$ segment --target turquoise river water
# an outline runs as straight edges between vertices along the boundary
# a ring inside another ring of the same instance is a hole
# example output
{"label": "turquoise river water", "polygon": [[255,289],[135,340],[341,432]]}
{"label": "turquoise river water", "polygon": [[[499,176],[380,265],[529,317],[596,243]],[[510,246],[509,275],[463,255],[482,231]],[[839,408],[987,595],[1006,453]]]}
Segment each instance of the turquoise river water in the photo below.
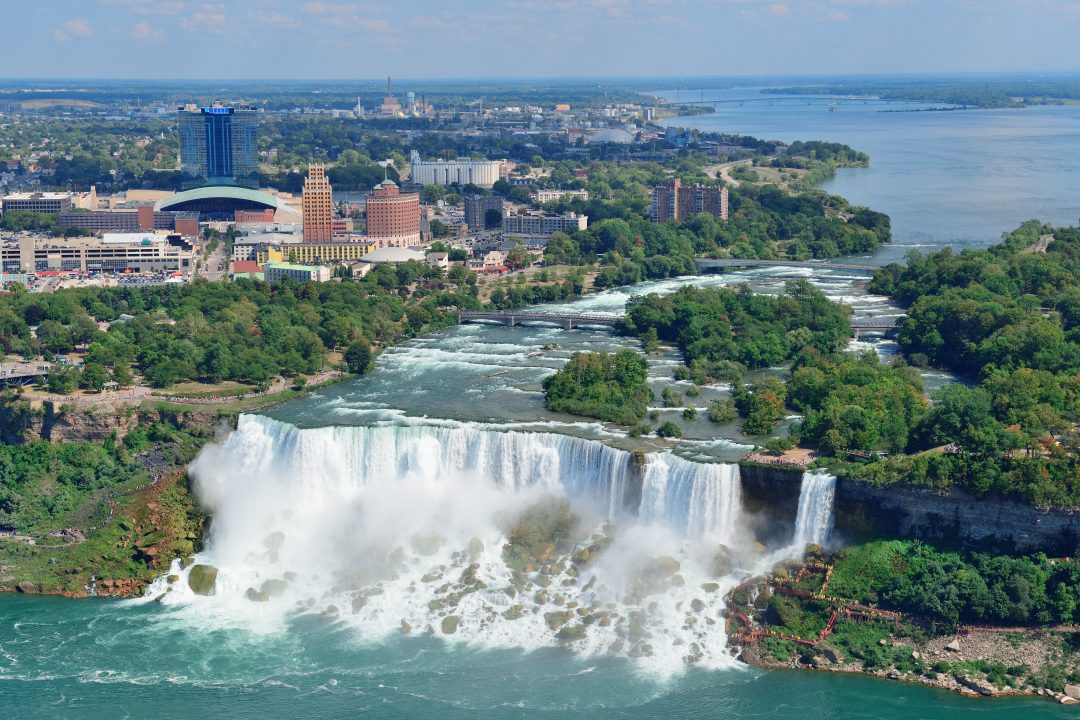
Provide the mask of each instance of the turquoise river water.
{"label": "turquoise river water", "polygon": [[[737,663],[726,649],[721,616],[723,591],[812,539],[831,538],[831,485],[828,477],[804,477],[799,512],[788,542],[753,550],[763,526],[740,502],[737,460],[750,447],[737,429],[681,418],[681,410],[655,410],[682,424],[687,438],[673,446],[628,438],[618,429],[544,411],[538,383],[577,349],[632,346],[607,331],[473,325],[454,328],[390,349],[367,378],[322,390],[258,416],[245,416],[234,434],[204,452],[192,467],[197,492],[215,517],[201,561],[220,568],[215,595],[201,598],[187,591],[185,569],[178,583],[160,579],[145,600],[75,600],[12,595],[0,597],[0,713],[11,718],[365,717],[370,718],[806,718],[986,719],[1067,717],[1074,711],[1035,699],[973,700],[915,685],[827,673],[753,670]],[[897,105],[845,104],[836,112],[796,99],[721,106],[717,114],[679,120],[684,125],[770,137],[839,140],[872,154],[871,168],[840,172],[826,188],[892,215],[898,244],[862,260],[871,264],[897,258],[910,248],[985,245],[1030,216],[1066,223],[1076,219],[1080,174],[1072,158],[1080,130],[1080,107],[934,113],[878,112]],[[568,498],[581,518],[581,545],[611,543],[579,576],[562,561],[548,579],[512,573],[500,557],[508,521],[536,501],[552,496]],[[557,307],[562,312],[618,314],[632,293],[666,292],[690,282],[724,285],[745,282],[762,292],[780,292],[787,274],[771,269],[642,284]],[[899,312],[859,287],[861,278],[828,271],[804,271],[802,275],[864,317]],[[544,615],[567,609],[581,619],[581,635],[558,636]],[[677,355],[651,359],[654,390],[670,385]],[[699,407],[729,391],[717,385],[686,401]],[[892,343],[869,337],[851,347],[894,353]],[[276,587],[268,602],[252,602],[252,592]],[[927,374],[930,388],[951,380],[945,374]],[[740,97],[753,92],[744,88],[705,97]],[[652,451],[641,468],[629,450]]]}

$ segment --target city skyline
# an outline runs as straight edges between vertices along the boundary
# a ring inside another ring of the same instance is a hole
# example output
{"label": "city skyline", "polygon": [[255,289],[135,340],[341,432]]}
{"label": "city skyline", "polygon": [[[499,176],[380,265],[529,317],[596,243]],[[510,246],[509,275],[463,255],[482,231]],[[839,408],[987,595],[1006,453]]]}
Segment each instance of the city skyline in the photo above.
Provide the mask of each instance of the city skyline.
{"label": "city skyline", "polygon": [[[1078,69],[1072,50],[1073,38],[1080,27],[1080,3],[1073,0],[989,0],[985,2],[910,0],[568,0],[557,2],[478,0],[465,8],[424,0],[393,5],[356,0],[290,3],[278,0],[211,2],[185,0],[145,3],[134,0],[45,0],[6,9],[8,57],[4,74],[10,77],[172,79],[178,78],[325,79],[375,78],[390,75],[413,78],[530,77],[664,77],[726,75],[842,74],[857,66],[861,73],[1066,72]],[[318,51],[286,52],[289,47],[310,46]]]}

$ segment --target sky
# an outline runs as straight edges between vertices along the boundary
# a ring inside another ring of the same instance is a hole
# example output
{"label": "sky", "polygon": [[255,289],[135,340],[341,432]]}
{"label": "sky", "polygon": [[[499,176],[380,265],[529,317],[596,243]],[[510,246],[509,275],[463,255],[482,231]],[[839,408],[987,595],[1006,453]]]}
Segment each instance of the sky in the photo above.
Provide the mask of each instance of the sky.
{"label": "sky", "polygon": [[208,79],[216,78],[315,79],[522,77],[658,77],[955,72],[1080,71],[1075,39],[1080,31],[1080,0],[456,0],[220,0],[3,0],[0,75],[13,78]]}

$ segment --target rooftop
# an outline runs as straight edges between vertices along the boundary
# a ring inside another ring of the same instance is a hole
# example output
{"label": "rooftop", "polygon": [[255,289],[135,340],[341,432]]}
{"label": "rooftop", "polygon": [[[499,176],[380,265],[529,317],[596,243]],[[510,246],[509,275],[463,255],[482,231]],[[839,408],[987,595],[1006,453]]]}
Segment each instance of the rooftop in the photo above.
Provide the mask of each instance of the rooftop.
{"label": "rooftop", "polygon": [[320,272],[320,266],[304,265],[290,263],[274,262],[269,262],[263,268],[268,269],[272,268],[305,272]]}
{"label": "rooftop", "polygon": [[423,261],[426,255],[421,251],[406,248],[396,247],[383,247],[366,254],[360,258],[361,261],[371,263],[390,263],[407,262],[411,260]]}
{"label": "rooftop", "polygon": [[71,199],[72,194],[67,192],[20,192],[7,195],[2,198],[4,202],[19,200],[46,199],[53,200]]}

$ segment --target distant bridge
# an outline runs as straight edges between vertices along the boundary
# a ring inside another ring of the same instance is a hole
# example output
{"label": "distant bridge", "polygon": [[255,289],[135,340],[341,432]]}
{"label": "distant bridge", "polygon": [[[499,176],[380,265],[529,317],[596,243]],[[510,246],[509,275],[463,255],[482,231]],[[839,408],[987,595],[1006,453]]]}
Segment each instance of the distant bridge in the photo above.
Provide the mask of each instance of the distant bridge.
{"label": "distant bridge", "polygon": [[583,326],[602,326],[613,327],[618,318],[614,316],[602,315],[547,313],[534,313],[508,310],[496,311],[477,311],[463,310],[458,313],[460,323],[464,323],[480,321],[493,321],[511,327],[525,323],[541,322],[560,325],[568,330]]}
{"label": "distant bridge", "polygon": [[[532,313],[509,310],[493,311],[479,311],[463,310],[458,313],[460,323],[465,323],[481,321],[495,322],[511,327],[528,323],[539,323],[557,324],[568,330],[588,326],[600,326],[613,327],[619,318],[618,316],[559,313]],[[868,317],[852,320],[850,324],[857,339],[862,333],[881,333],[887,335],[896,333],[899,317],[892,317]]]}
{"label": "distant bridge", "polygon": [[673,106],[704,106],[725,104],[766,103],[772,104],[778,102],[790,104],[794,102],[810,104],[814,102],[819,103],[838,104],[843,102],[868,104],[871,102],[888,104],[908,102],[903,100],[884,99],[875,97],[861,96],[802,95],[764,95],[751,97],[708,100],[704,99],[683,101],[679,100],[669,100],[667,104]]}
{"label": "distant bridge", "polygon": [[892,316],[894,317],[866,317],[851,320],[850,324],[856,339],[860,337],[861,333],[881,333],[885,335],[894,335],[898,330],[900,317]]}
{"label": "distant bridge", "polygon": [[879,268],[875,266],[860,265],[823,261],[807,261],[760,259],[708,258],[699,258],[696,262],[699,271],[704,272],[726,268],[765,267],[825,269],[840,270],[857,274],[872,275]]}

